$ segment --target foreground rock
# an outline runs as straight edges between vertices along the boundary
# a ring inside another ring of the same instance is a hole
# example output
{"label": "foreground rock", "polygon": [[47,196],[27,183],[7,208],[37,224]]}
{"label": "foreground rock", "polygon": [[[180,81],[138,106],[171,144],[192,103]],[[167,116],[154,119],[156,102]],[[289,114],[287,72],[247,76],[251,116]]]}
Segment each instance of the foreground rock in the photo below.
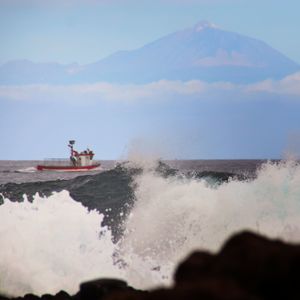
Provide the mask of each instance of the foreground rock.
{"label": "foreground rock", "polygon": [[[300,299],[300,288],[298,283],[300,275],[300,245],[291,245],[275,240],[271,240],[250,232],[242,232],[229,239],[217,255],[206,252],[196,252],[190,255],[177,269],[175,276],[175,286],[171,289],[162,288],[148,292],[144,291],[138,291],[128,286],[123,280],[101,279],[81,284],[80,290],[74,297],[62,291],[54,296],[45,295],[40,299],[48,300],[66,300],[70,299],[79,300],[113,300],[130,299],[134,300],[175,299],[201,299],[226,300],[293,299]],[[18,300],[36,300],[41,298],[32,295],[26,295]],[[0,300],[8,300],[5,298],[0,296]]]}
{"label": "foreground rock", "polygon": [[[187,284],[200,286],[206,283],[211,285],[215,284],[216,289],[211,289],[212,294],[222,284],[228,288],[231,284],[230,293],[234,290],[243,292],[247,295],[249,299],[300,299],[300,288],[298,284],[300,273],[300,246],[286,244],[280,241],[270,240],[252,233],[246,232],[233,236],[224,246],[218,255],[213,255],[203,252],[196,252],[178,267],[175,277],[176,284],[175,289],[179,289]],[[219,297],[211,299],[234,299],[229,297],[219,289]]]}

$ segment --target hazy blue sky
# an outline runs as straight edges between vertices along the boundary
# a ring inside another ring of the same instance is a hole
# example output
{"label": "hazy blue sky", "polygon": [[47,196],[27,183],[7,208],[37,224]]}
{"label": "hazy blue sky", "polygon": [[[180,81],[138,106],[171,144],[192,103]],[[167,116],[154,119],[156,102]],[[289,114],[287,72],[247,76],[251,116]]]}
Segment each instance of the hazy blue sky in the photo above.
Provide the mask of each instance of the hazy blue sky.
{"label": "hazy blue sky", "polygon": [[[66,144],[69,139],[77,139],[79,148],[88,146],[94,149],[98,159],[114,159],[123,158],[139,144],[140,151],[168,158],[278,158],[288,151],[300,153],[300,72],[279,80],[267,80],[253,84],[206,83],[199,81],[186,82],[176,81],[161,81],[140,85],[123,85],[101,82],[93,84],[55,85],[0,86],[0,159],[42,159],[46,157],[64,157],[68,155]],[[119,50],[134,49],[172,32],[192,26],[200,20],[209,20],[224,29],[260,39],[300,64],[300,34],[300,0],[150,0],[0,0],[0,63],[16,59],[28,59],[36,62],[91,63]]]}
{"label": "hazy blue sky", "polygon": [[200,20],[207,20],[217,24],[224,29],[237,32],[263,40],[300,64],[300,40],[299,36],[300,20],[299,16],[300,8],[300,1],[296,0],[173,0],[154,0],[150,1],[138,0],[0,0],[0,62],[15,59],[30,59],[36,62],[54,61],[64,63],[78,62],[83,64],[96,61],[118,50],[134,49],[171,32],[192,26]]}

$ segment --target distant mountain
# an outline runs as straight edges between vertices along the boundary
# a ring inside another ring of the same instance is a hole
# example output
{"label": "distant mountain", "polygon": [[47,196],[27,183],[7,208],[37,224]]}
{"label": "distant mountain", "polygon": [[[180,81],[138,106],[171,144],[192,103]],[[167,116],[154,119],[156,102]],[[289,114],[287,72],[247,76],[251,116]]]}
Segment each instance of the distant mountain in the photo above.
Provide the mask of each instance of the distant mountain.
{"label": "distant mountain", "polygon": [[221,81],[240,83],[248,83],[268,79],[278,79],[300,70],[299,65],[261,41],[235,33],[223,30],[208,22],[200,22],[193,27],[173,33],[135,50],[118,52],[95,63],[82,66],[76,64],[70,65],[62,65],[54,63],[42,64],[37,64],[27,61],[16,61],[5,64],[0,67],[0,84],[59,83],[90,83],[100,81],[120,83],[145,83],[162,79],[175,80],[188,80],[197,79],[210,82]]}

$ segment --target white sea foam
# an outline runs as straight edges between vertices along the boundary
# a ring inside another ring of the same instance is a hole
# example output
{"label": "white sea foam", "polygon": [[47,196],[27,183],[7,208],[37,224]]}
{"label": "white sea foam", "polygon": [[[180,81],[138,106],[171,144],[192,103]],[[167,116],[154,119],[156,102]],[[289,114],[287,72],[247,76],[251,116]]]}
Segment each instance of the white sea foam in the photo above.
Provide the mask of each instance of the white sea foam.
{"label": "white sea foam", "polygon": [[80,282],[91,278],[108,277],[123,278],[131,285],[137,288],[150,288],[158,285],[171,283],[172,274],[179,261],[194,249],[208,249],[212,251],[218,250],[220,245],[233,233],[247,228],[271,237],[278,237],[291,242],[300,242],[300,166],[292,162],[278,164],[268,163],[261,168],[255,180],[249,181],[231,181],[216,187],[209,186],[204,180],[175,178],[176,177],[163,178],[149,170],[136,177],[136,202],[125,224],[125,232],[118,244],[111,243],[111,232],[100,225],[104,216],[95,211],[89,212],[79,203],[74,201],[65,190],[46,199],[36,196],[34,202],[13,203],[7,200],[0,207],[0,239],[1,243],[0,254],[0,291],[15,295],[21,295],[28,292],[41,293],[49,292],[54,293],[62,289],[75,294]]}
{"label": "white sea foam", "polygon": [[278,237],[291,241],[300,241],[299,227],[300,223],[300,165],[290,162],[277,165],[269,163],[263,166],[255,180],[251,181],[231,181],[216,188],[210,186],[203,180],[179,180],[175,178],[163,178],[151,173],[144,174],[136,179],[137,186],[136,195],[138,200],[126,225],[127,233],[125,242],[143,255],[153,254],[162,264],[166,261],[177,261],[194,248],[217,250],[229,235],[240,230],[249,229],[273,237]]}
{"label": "white sea foam", "polygon": [[25,199],[23,203],[12,202],[7,199],[0,207],[0,218],[1,222],[0,231],[1,246],[0,251],[0,291],[12,295],[22,295],[30,292],[38,294],[47,293],[55,293],[62,289],[72,293],[77,292],[80,281],[92,279],[100,275],[117,277],[122,275],[121,271],[114,265],[112,255],[116,247],[111,241],[111,236],[107,228],[101,226],[103,216],[94,210],[90,212],[79,203],[71,199],[67,191],[52,194],[49,198],[42,198],[36,195],[32,204]]}
{"label": "white sea foam", "polygon": [[37,171],[36,167],[28,167],[26,168],[25,168],[17,170],[17,172],[22,173],[32,173],[37,172]]}

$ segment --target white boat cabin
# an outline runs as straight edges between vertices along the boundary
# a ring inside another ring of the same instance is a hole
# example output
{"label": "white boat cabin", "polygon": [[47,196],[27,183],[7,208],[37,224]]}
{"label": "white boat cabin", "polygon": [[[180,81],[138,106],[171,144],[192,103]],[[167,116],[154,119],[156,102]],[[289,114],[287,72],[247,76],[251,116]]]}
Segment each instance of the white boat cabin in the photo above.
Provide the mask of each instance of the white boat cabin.
{"label": "white boat cabin", "polygon": [[74,140],[70,140],[68,145],[71,149],[71,153],[70,160],[73,166],[80,167],[89,166],[93,164],[93,159],[94,155],[93,151],[87,148],[87,150],[80,152],[74,150],[73,146],[75,143],[75,141]]}

